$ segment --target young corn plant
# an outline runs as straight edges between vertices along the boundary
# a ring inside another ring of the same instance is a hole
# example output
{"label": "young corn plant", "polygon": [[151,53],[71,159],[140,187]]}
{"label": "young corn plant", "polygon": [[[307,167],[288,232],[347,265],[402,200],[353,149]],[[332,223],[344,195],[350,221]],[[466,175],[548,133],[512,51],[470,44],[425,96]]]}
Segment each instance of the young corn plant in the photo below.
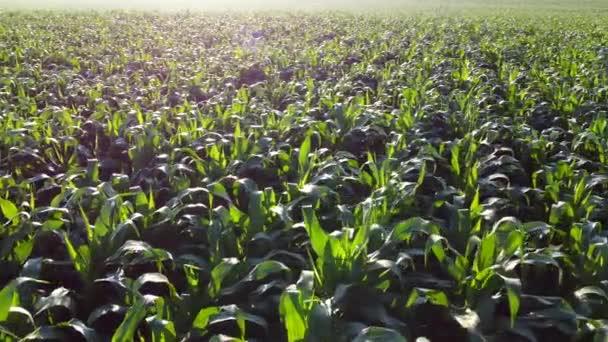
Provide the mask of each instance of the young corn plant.
{"label": "young corn plant", "polygon": [[314,268],[315,280],[319,285],[319,289],[327,293],[332,293],[339,284],[344,283],[356,283],[362,281],[365,275],[365,265],[367,256],[366,245],[369,238],[369,227],[363,226],[356,230],[352,228],[343,228],[342,230],[331,233],[327,233],[321,226],[315,214],[312,206],[306,206],[302,208],[304,220],[304,226],[309,237],[312,251],[316,257]]}

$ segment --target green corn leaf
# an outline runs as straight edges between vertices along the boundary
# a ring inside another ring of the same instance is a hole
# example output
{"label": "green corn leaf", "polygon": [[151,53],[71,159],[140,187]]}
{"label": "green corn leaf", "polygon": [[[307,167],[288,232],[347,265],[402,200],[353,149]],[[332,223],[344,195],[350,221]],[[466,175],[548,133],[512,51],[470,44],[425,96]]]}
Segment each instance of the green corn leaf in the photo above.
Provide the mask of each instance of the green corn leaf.
{"label": "green corn leaf", "polygon": [[261,231],[262,231],[265,221],[266,211],[262,203],[262,191],[253,191],[249,193],[249,203],[248,207],[249,225],[247,231],[247,236],[250,238]]}
{"label": "green corn leaf", "polygon": [[281,297],[279,307],[280,315],[287,332],[289,342],[301,341],[305,338],[307,330],[306,314],[302,300],[302,296],[301,292],[292,286],[287,288]]}
{"label": "green corn leaf", "polygon": [[17,295],[16,289],[17,287],[17,281],[13,280],[0,291],[0,322],[4,322],[8,317],[10,310]]}
{"label": "green corn leaf", "polygon": [[34,240],[33,239],[29,239],[25,240],[25,239],[16,243],[16,244],[13,249],[13,253],[14,253],[16,258],[20,265],[23,265],[27,260],[30,256],[33,249],[34,244]]}
{"label": "green corn leaf", "polygon": [[242,342],[243,340],[239,338],[229,336],[222,334],[218,334],[220,335],[215,335],[211,337],[208,341],[211,342]]}
{"label": "green corn leaf", "polygon": [[439,262],[443,262],[445,260],[446,256],[443,243],[446,239],[440,235],[432,234],[427,240],[425,248],[425,264],[428,264],[428,257],[430,254],[432,252]]}
{"label": "green corn leaf", "polygon": [[406,342],[407,340],[400,334],[394,330],[382,327],[377,327],[373,326],[364,329],[354,338],[352,342]]}
{"label": "green corn leaf", "polygon": [[478,272],[482,271],[493,265],[495,260],[496,254],[497,236],[493,233],[486,235],[482,240],[477,254],[476,261],[475,265]]}
{"label": "green corn leaf", "polygon": [[64,241],[69,256],[73,263],[75,268],[78,272],[82,274],[88,272],[89,264],[89,250],[86,245],[80,246],[79,250],[77,251],[72,244],[67,233],[64,236]]}
{"label": "green corn leaf", "polygon": [[405,306],[409,308],[418,304],[427,302],[436,305],[448,307],[449,305],[449,301],[446,294],[442,291],[431,289],[418,288],[414,288],[409,297]]}
{"label": "green corn leaf", "polygon": [[310,341],[325,341],[331,338],[333,322],[332,321],[332,317],[329,306],[323,303],[314,301],[308,315],[308,326],[306,338]]}
{"label": "green corn leaf", "polygon": [[233,270],[239,263],[239,260],[235,258],[230,258],[228,259],[224,259],[221,263],[214,267],[211,273],[211,283],[210,292],[211,296],[216,296],[220,292],[224,280]]}
{"label": "green corn leaf", "polygon": [[309,236],[313,250],[321,259],[323,258],[326,248],[327,243],[329,238],[327,233],[322,229],[318,220],[315,214],[312,206],[309,205],[302,208],[304,218],[305,228]]}
{"label": "green corn leaf", "polygon": [[461,172],[460,163],[459,164],[460,149],[459,145],[455,144],[451,149],[451,165],[454,172],[457,176],[460,176]]}
{"label": "green corn leaf", "polygon": [[11,220],[16,217],[19,213],[19,211],[17,207],[10,201],[5,199],[0,198],[0,208],[2,212],[2,213],[6,219]]}
{"label": "green corn leaf", "polygon": [[301,271],[300,276],[296,284],[297,289],[302,292],[302,294],[306,299],[310,298],[313,294],[314,290],[314,272],[312,271],[305,270]]}
{"label": "green corn leaf", "polygon": [[6,328],[1,325],[0,326],[0,341],[5,342],[19,341],[20,339],[20,337],[16,335],[12,332],[10,331]]}
{"label": "green corn leaf", "polygon": [[138,291],[146,284],[153,284],[166,287],[168,291],[168,295],[171,297],[175,297],[176,293],[175,289],[173,285],[166,276],[161,273],[144,273],[136,279],[133,284],[133,288]]}
{"label": "green corn leaf", "polygon": [[608,305],[608,296],[606,292],[602,288],[595,286],[586,286],[575,291],[574,294],[577,299],[583,303],[587,304],[591,307],[599,307],[603,306]]}
{"label": "green corn leaf", "polygon": [[352,243],[353,248],[354,248],[358,250],[364,250],[367,245],[369,238],[370,225],[363,225],[358,228]]}
{"label": "green corn leaf", "polygon": [[415,234],[421,233],[427,235],[435,234],[439,234],[439,230],[436,225],[425,219],[418,217],[413,217],[396,225],[390,235],[390,239],[396,241],[407,241]]}
{"label": "green corn leaf", "polygon": [[93,232],[95,236],[94,240],[98,240],[103,237],[107,235],[113,228],[113,214],[115,207],[115,201],[111,200],[106,202],[103,206],[99,215],[95,223]]}
{"label": "green corn leaf", "polygon": [[515,322],[520,306],[521,282],[518,278],[512,278],[500,275],[497,275],[503,280],[507,291],[507,298],[509,306],[510,314],[510,320],[512,328],[515,324]]}
{"label": "green corn leaf", "polygon": [[299,150],[298,161],[298,165],[300,173],[304,173],[308,168],[309,162],[309,156],[311,148],[311,140],[310,135],[307,135],[303,142],[302,143]]}
{"label": "green corn leaf", "polygon": [[252,323],[265,330],[265,332],[268,328],[266,321],[262,318],[244,311],[235,305],[228,305],[220,307],[213,307],[203,308],[197,315],[192,326],[197,329],[204,331],[208,326],[223,322],[230,320],[237,324],[241,333],[241,338],[244,338],[245,334],[246,322]]}
{"label": "green corn leaf", "polygon": [[96,236],[92,229],[87,215],[81,205],[79,205],[79,207],[80,213],[84,223],[88,241],[91,243],[98,243],[97,234]]}
{"label": "green corn leaf", "polygon": [[127,312],[122,322],[118,328],[115,332],[112,337],[112,342],[118,342],[133,341],[135,336],[136,331],[140,323],[145,317],[147,312],[146,305],[145,301],[142,299],[138,299]]}
{"label": "green corn leaf", "polygon": [[586,183],[587,179],[586,177],[582,177],[575,187],[573,202],[574,205],[580,205],[584,197],[586,188]]}
{"label": "green corn leaf", "polygon": [[470,206],[470,211],[473,216],[476,217],[483,211],[483,206],[480,205],[480,199],[479,186],[476,191],[473,199]]}
{"label": "green corn leaf", "polygon": [[226,189],[221,183],[217,182],[209,185],[208,188],[209,192],[214,196],[217,196],[225,200],[229,203],[231,202],[230,196],[229,195]]}
{"label": "green corn leaf", "polygon": [[262,280],[271,275],[278,273],[287,273],[291,272],[291,269],[282,263],[274,260],[267,260],[255,266],[248,277],[249,279],[257,281]]}
{"label": "green corn leaf", "polygon": [[220,312],[220,308],[218,307],[208,307],[200,310],[197,315],[192,324],[192,327],[195,328],[203,330],[207,328],[209,322],[212,317]]}
{"label": "green corn leaf", "polygon": [[524,234],[519,231],[516,230],[509,232],[506,243],[503,248],[504,248],[504,253],[506,256],[510,256],[514,254],[517,250],[522,250],[524,245]]}
{"label": "green corn leaf", "polygon": [[146,318],[146,322],[152,334],[152,342],[172,342],[177,341],[177,336],[173,322],[161,319],[155,316]]}
{"label": "green corn leaf", "polygon": [[550,212],[549,223],[552,224],[557,224],[565,219],[572,219],[575,214],[574,209],[570,203],[562,201],[552,205]]}
{"label": "green corn leaf", "polygon": [[428,161],[424,160],[422,161],[422,165],[420,169],[417,181],[417,186],[421,186],[422,185],[427,174],[427,162]]}
{"label": "green corn leaf", "polygon": [[20,285],[25,283],[50,284],[46,281],[40,280],[28,277],[18,277],[7,284],[0,292],[0,323],[6,321],[7,318],[13,307],[17,307],[21,305],[18,289]]}

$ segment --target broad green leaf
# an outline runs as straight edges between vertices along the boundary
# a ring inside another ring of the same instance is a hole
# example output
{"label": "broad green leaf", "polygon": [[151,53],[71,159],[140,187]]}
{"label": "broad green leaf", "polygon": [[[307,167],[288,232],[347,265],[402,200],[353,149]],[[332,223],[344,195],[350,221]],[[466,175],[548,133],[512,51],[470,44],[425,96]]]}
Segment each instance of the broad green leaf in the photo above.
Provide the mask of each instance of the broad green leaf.
{"label": "broad green leaf", "polygon": [[231,203],[232,202],[228,193],[224,186],[223,187],[222,183],[217,182],[209,185],[208,188],[209,192],[215,196],[217,196],[225,200],[229,203]]}
{"label": "broad green leaf", "polygon": [[2,213],[6,219],[11,220],[16,217],[19,213],[19,211],[17,207],[10,201],[5,199],[0,198],[0,208],[2,212]]}
{"label": "broad green leaf", "polygon": [[220,308],[218,307],[208,307],[200,310],[197,315],[193,322],[192,326],[193,328],[202,329],[206,329],[211,318],[213,316],[220,312]]}
{"label": "broad green leaf", "polygon": [[506,243],[504,247],[504,253],[506,256],[510,256],[514,254],[517,250],[522,250],[524,245],[524,237],[522,232],[515,230],[508,234]]}
{"label": "broad green leaf", "polygon": [[410,295],[406,304],[406,307],[412,307],[412,306],[427,302],[436,305],[448,307],[449,305],[449,301],[446,294],[443,291],[431,289],[418,288],[414,288]]}
{"label": "broad green leaf", "polygon": [[242,342],[242,339],[221,334],[217,335],[215,335],[210,338],[209,341],[210,342]]}
{"label": "broad green leaf", "polygon": [[482,240],[479,249],[477,253],[476,262],[476,266],[478,273],[493,265],[495,260],[496,254],[497,237],[495,233],[490,233],[485,236]]}
{"label": "broad green leaf", "polygon": [[305,228],[309,236],[311,243],[313,249],[319,258],[323,259],[326,248],[327,243],[329,238],[327,233],[322,229],[318,220],[315,214],[312,206],[304,206],[302,209],[304,218]]}
{"label": "broad green leaf", "polygon": [[480,201],[480,195],[479,188],[477,188],[477,189],[474,196],[470,206],[470,211],[474,218],[475,217],[476,217],[482,213],[484,208],[480,204],[479,199]]}
{"label": "broad green leaf", "polygon": [[388,328],[378,327],[373,326],[363,329],[355,338],[352,342],[406,342],[407,340],[400,334],[396,331]]}
{"label": "broad green leaf", "polygon": [[520,304],[519,294],[511,287],[507,287],[507,292],[510,314],[511,327],[512,326],[514,326],[516,317],[519,310]]}
{"label": "broad green leaf", "polygon": [[96,321],[102,318],[106,315],[114,315],[114,314],[122,316],[127,313],[127,308],[114,304],[106,304],[99,306],[92,311],[87,320],[87,324],[91,326],[94,325]]}
{"label": "broad green leaf", "polygon": [[68,336],[64,330],[56,326],[50,326],[40,326],[34,331],[29,334],[19,341],[62,341],[68,339]]}
{"label": "broad green leaf", "polygon": [[135,207],[137,211],[137,212],[141,212],[144,213],[151,209],[149,209],[149,206],[148,199],[143,191],[138,191],[135,197]]}
{"label": "broad green leaf", "polygon": [[582,202],[584,195],[585,197],[586,183],[587,179],[586,177],[582,177],[575,187],[573,202],[574,205],[578,205]]}
{"label": "broad green leaf", "polygon": [[21,306],[16,306],[14,302],[12,307],[11,307],[9,315],[9,325],[11,324],[10,322],[13,318],[11,316],[17,316],[16,321],[20,327],[16,328],[29,329],[26,331],[31,331],[36,326],[34,318],[30,312]]}
{"label": "broad green leaf", "polygon": [[50,295],[46,297],[41,298],[37,301],[35,306],[37,310],[36,315],[38,315],[46,310],[48,310],[57,307],[62,307],[68,310],[72,313],[74,313],[76,309],[76,302],[72,298],[68,289],[60,287],[52,291]]}
{"label": "broad green leaf", "polygon": [[4,322],[7,318],[14,300],[17,295],[16,289],[17,287],[17,281],[13,280],[0,291],[0,322]]}
{"label": "broad green leaf", "polygon": [[87,178],[91,184],[96,184],[99,180],[99,168],[100,164],[98,160],[96,159],[88,159],[87,162],[86,174]]}
{"label": "broad green leaf", "polygon": [[265,222],[266,216],[266,211],[262,203],[262,191],[250,191],[249,194],[248,212],[249,220],[249,225],[247,228],[247,236],[250,238],[256,234],[262,231]]}
{"label": "broad green leaf", "polygon": [[449,306],[449,301],[446,294],[442,291],[436,290],[426,290],[426,295],[430,302],[433,304],[442,306],[447,307]]}
{"label": "broad green leaf", "polygon": [[427,220],[420,217],[413,217],[396,225],[393,229],[390,236],[390,240],[403,241],[407,241],[415,234],[421,233],[427,235],[435,234],[439,234],[439,230],[436,225]]}
{"label": "broad green leaf", "polygon": [[308,169],[309,161],[309,155],[311,148],[311,140],[310,135],[307,135],[303,142],[302,143],[299,150],[298,162],[299,170],[300,173],[304,173]]}
{"label": "broad green leaf", "polygon": [[79,209],[81,217],[82,217],[85,228],[87,238],[90,243],[94,243],[95,244],[99,243],[99,241],[98,237],[93,230],[91,226],[87,215],[81,205],[79,205]]}
{"label": "broad green leaf", "polygon": [[271,275],[277,273],[285,272],[288,273],[291,271],[289,267],[280,262],[273,260],[267,260],[255,266],[253,270],[250,272],[249,279],[257,281],[262,280]]}
{"label": "broad green leaf", "polygon": [[115,201],[110,200],[103,205],[99,215],[96,220],[94,226],[94,231],[93,229],[96,241],[105,236],[112,231],[113,227],[113,218],[115,207]]}
{"label": "broad green leaf", "polygon": [[133,284],[133,288],[138,291],[140,291],[141,287],[148,283],[161,284],[167,287],[168,292],[168,296],[173,297],[177,294],[174,287],[166,276],[161,273],[154,272],[156,273],[145,273],[138,277]]}
{"label": "broad green leaf", "polygon": [[217,295],[221,289],[224,280],[235,267],[237,265],[240,263],[238,259],[234,258],[227,258],[229,259],[224,259],[221,263],[214,267],[211,273],[211,281],[210,294],[213,296]]}
{"label": "broad green leaf", "polygon": [[16,335],[0,324],[0,341],[4,342],[8,342],[19,341],[20,337]]}
{"label": "broad green leaf", "polygon": [[94,329],[88,327],[82,322],[76,319],[72,319],[69,321],[60,323],[56,326],[63,328],[68,328],[76,332],[82,336],[87,342],[92,342],[99,341],[98,336]]}
{"label": "broad green leaf", "polygon": [[177,336],[173,322],[166,320],[160,319],[156,316],[152,316],[145,319],[148,327],[149,327],[152,334],[152,342],[172,342],[177,341]]}
{"label": "broad green leaf", "polygon": [[369,236],[370,226],[366,224],[359,227],[358,228],[352,243],[353,248],[355,248],[360,251],[364,250],[367,245],[369,238]]}
{"label": "broad green leaf", "polygon": [[551,224],[557,224],[564,219],[572,219],[575,214],[574,210],[571,204],[566,202],[561,201],[551,206],[549,222]]}
{"label": "broad green leaf", "polygon": [[522,325],[517,325],[519,326],[511,327],[510,331],[523,342],[523,341],[532,342],[536,342],[539,340],[538,339],[532,330],[526,326]]}
{"label": "broad green leaf", "polygon": [[64,236],[64,241],[69,256],[73,263],[75,268],[78,272],[82,274],[86,274],[89,270],[90,258],[88,246],[84,245],[80,246],[78,251],[76,251],[69,238],[67,232]]}
{"label": "broad green leaf", "polygon": [[417,186],[421,186],[423,183],[427,174],[427,162],[426,160],[422,160],[422,165],[420,169],[418,177],[417,182],[416,181]]}
{"label": "broad green leaf", "polygon": [[60,220],[51,219],[44,222],[42,228],[44,230],[57,230],[61,228],[64,224],[65,223],[61,220]]}
{"label": "broad green leaf", "polygon": [[302,292],[302,294],[306,299],[310,298],[313,294],[314,290],[314,272],[312,271],[304,270],[300,272],[300,276],[296,284],[298,290]]}
{"label": "broad green leaf", "polygon": [[454,172],[457,176],[460,176],[461,172],[459,159],[460,153],[460,149],[458,144],[455,144],[451,149],[451,165]]}
{"label": "broad green leaf", "polygon": [[34,244],[34,240],[29,238],[27,239],[21,240],[14,246],[13,251],[19,263],[20,264],[24,264],[27,260],[31,254]]}
{"label": "broad green leaf", "polygon": [[47,281],[40,280],[28,277],[22,277],[24,276],[11,280],[0,292],[0,322],[4,322],[7,318],[10,311],[12,307],[18,306],[22,303],[20,303],[19,293],[17,289],[21,284],[28,283],[48,284]]}
{"label": "broad green leaf", "polygon": [[510,316],[511,327],[515,326],[515,322],[520,306],[521,282],[518,278],[507,277],[499,274],[498,275],[503,281],[507,291],[507,299],[509,304]]}
{"label": "broad green leaf", "polygon": [[608,304],[608,296],[604,290],[598,287],[594,286],[586,286],[574,292],[574,294],[577,298],[582,299],[593,297],[600,299],[603,304]]}
{"label": "broad green leaf", "polygon": [[135,300],[135,302],[127,312],[122,322],[118,328],[114,333],[112,337],[112,342],[117,342],[134,341],[135,333],[140,323],[145,317],[147,312],[145,300],[141,299]]}
{"label": "broad green leaf", "polygon": [[153,248],[146,242],[134,240],[128,240],[111,256],[105,262],[118,263],[127,263],[131,262],[135,263],[142,262],[160,262],[169,260],[173,260],[172,254],[163,249]]}
{"label": "broad green leaf", "polygon": [[446,257],[446,254],[444,248],[443,241],[446,241],[446,239],[440,235],[432,234],[427,240],[425,248],[425,264],[428,264],[428,257],[431,251],[440,263],[444,261]]}
{"label": "broad green leaf", "polygon": [[333,322],[332,321],[332,317],[329,306],[323,303],[319,302],[314,302],[311,309],[308,314],[308,320],[307,339],[314,341],[323,341],[331,338]]}
{"label": "broad green leaf", "polygon": [[193,322],[193,328],[204,330],[208,326],[224,322],[228,320],[233,320],[239,327],[242,336],[244,336],[246,332],[245,333],[246,322],[250,322],[257,325],[267,331],[268,327],[266,321],[262,318],[244,311],[235,305],[228,305],[220,307],[211,307],[202,309]]}
{"label": "broad green leaf", "polygon": [[281,297],[279,307],[280,314],[287,333],[289,342],[301,341],[305,338],[307,330],[306,315],[302,301],[302,296],[299,290],[298,290],[292,286],[285,290]]}
{"label": "broad green leaf", "polygon": [[551,225],[541,221],[535,221],[533,222],[527,222],[522,224],[522,227],[524,231],[528,234],[538,234],[536,233],[545,234],[549,234],[551,229]]}

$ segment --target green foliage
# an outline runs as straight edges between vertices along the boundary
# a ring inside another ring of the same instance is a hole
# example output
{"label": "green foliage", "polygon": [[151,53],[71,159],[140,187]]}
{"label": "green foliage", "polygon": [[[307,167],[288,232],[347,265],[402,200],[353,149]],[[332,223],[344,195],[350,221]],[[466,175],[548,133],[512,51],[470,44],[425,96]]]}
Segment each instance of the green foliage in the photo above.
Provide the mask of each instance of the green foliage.
{"label": "green foliage", "polygon": [[0,341],[33,340],[140,341],[443,341],[524,340],[589,341],[606,339],[608,311],[608,147],[607,22],[604,14],[504,15],[405,16],[333,13],[265,14],[261,13],[216,15],[184,12],[170,14],[119,12],[1,12],[0,22]]}

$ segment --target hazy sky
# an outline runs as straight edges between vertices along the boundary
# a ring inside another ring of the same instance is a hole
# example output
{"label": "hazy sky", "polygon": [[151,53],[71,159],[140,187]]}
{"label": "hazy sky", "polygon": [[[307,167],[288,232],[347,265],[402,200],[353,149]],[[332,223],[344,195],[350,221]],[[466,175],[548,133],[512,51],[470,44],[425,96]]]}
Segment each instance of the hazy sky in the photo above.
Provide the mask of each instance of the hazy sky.
{"label": "hazy sky", "polygon": [[400,8],[404,9],[411,8],[451,7],[455,8],[462,7],[482,7],[491,6],[523,8],[532,7],[599,8],[608,8],[608,0],[0,0],[0,8],[90,8],[105,9],[114,8],[147,9],[212,9],[216,10],[229,9],[322,9],[326,8],[333,9],[341,9]]}
{"label": "hazy sky", "polygon": [[[429,1],[420,0],[302,0],[0,0],[1,7],[23,7],[56,8],[68,7],[73,8],[136,8],[143,9],[147,8],[154,9],[158,8],[167,9],[193,8],[212,9],[219,9],[223,8],[232,9],[259,9],[263,8],[274,9],[303,8],[349,8],[399,6],[409,5],[409,6],[421,4]],[[433,1],[456,2],[458,0],[429,0]]]}

